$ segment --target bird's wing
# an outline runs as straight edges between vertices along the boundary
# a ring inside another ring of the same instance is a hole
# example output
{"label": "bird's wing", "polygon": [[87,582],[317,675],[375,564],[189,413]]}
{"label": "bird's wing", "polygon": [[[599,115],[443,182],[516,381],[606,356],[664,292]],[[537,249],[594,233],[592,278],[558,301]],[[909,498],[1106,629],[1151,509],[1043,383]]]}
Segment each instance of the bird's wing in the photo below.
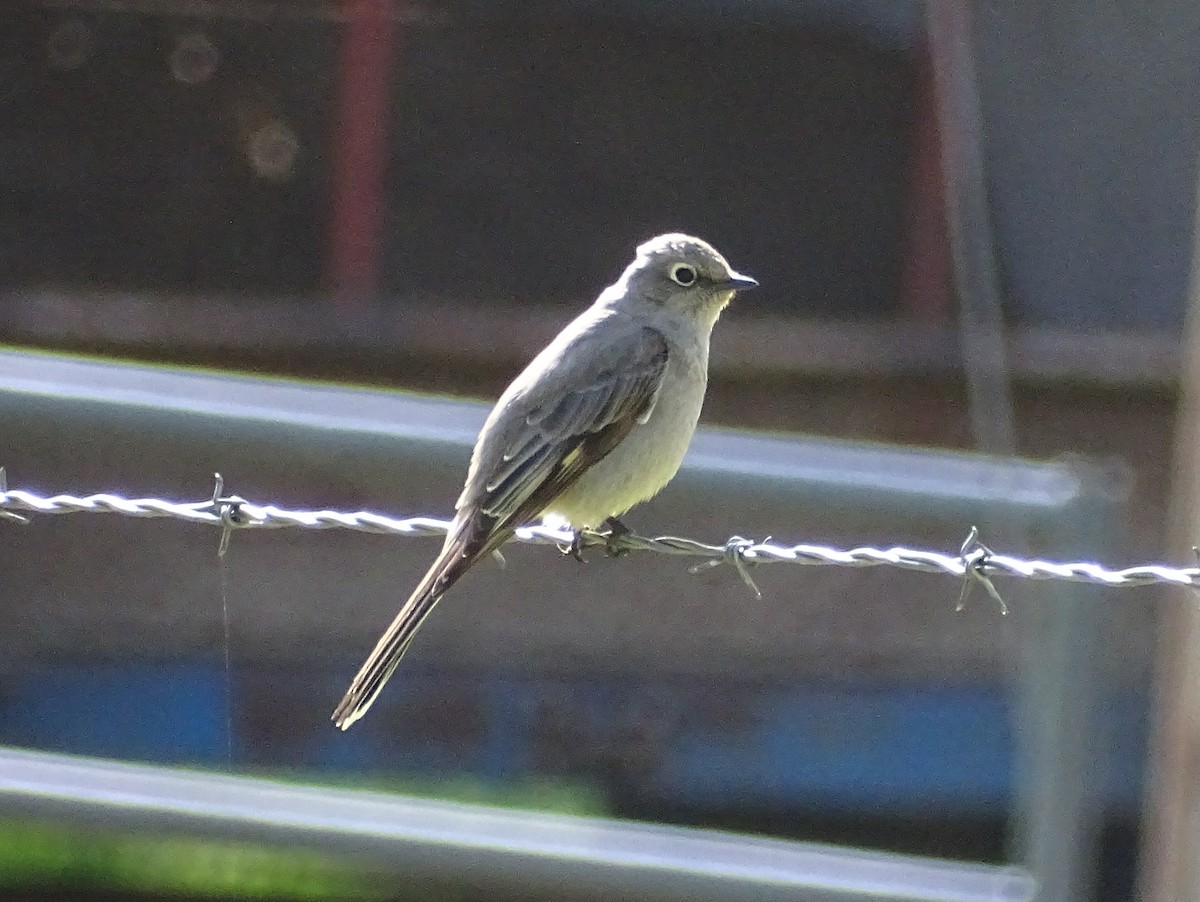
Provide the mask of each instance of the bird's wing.
{"label": "bird's wing", "polygon": [[536,517],[590,467],[614,449],[637,424],[646,422],[652,413],[668,364],[668,346],[662,334],[650,327],[637,327],[589,350],[589,354],[565,355],[564,359],[577,361],[555,371],[554,388],[542,398],[534,397],[515,414],[514,424],[505,431],[504,441],[476,470],[463,497],[473,493],[479,511],[501,527],[515,528]]}

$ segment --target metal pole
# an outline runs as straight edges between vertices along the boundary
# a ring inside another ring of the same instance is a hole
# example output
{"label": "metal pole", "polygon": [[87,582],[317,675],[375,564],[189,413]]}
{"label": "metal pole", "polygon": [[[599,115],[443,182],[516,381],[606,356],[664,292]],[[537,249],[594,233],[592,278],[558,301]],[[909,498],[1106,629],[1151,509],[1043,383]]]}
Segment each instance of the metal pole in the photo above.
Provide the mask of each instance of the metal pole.
{"label": "metal pole", "polygon": [[358,860],[415,888],[432,881],[470,886],[470,894],[494,898],[593,900],[633,898],[654,902],[765,900],[908,902],[1023,902],[1030,898],[1030,881],[1018,870],[740,836],[715,831],[519,811],[324,788],[0,748],[0,811],[96,824],[99,828],[165,831],[315,849]]}
{"label": "metal pole", "polygon": [[[1094,715],[1099,701],[1098,663],[1104,629],[1103,607],[1088,603],[1087,593],[1073,589],[1054,595],[1054,603],[1022,608],[1023,656],[1018,683],[1016,804],[1015,843],[1018,855],[1039,881],[1039,902],[1080,902],[1090,897],[1098,845],[1099,817],[1096,780],[1083,779],[1103,757]],[[928,0],[926,23],[938,103],[947,216],[960,310],[960,337],[970,397],[971,421],[977,447],[992,454],[1015,454],[1016,432],[1013,396],[1009,379],[1002,306],[984,162],[982,107],[974,62],[972,21],[967,0]],[[1089,522],[1101,523],[1094,510],[1084,509],[1073,519],[1087,534]],[[999,533],[1019,533],[1025,524],[998,521]]]}
{"label": "metal pole", "polygon": [[[1200,774],[1196,768],[1200,758],[1200,612],[1194,592],[1169,592],[1162,614],[1155,706],[1155,731],[1151,741],[1150,784],[1144,816],[1144,839],[1141,864],[1141,889],[1144,902],[1193,902],[1200,899]],[[1200,210],[1198,206],[1190,291],[1191,299],[1187,332],[1187,355],[1181,383],[1171,506],[1167,517],[1169,546],[1183,557],[1191,553],[1200,538]]]}

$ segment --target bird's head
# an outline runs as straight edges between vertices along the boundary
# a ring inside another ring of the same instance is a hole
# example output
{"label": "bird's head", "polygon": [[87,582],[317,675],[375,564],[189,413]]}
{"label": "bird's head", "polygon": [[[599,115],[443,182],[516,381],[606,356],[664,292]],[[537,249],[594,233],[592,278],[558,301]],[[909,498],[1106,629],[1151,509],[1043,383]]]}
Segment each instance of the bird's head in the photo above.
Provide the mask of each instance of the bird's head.
{"label": "bird's head", "polygon": [[701,239],[678,233],[670,233],[650,239],[638,247],[636,258],[627,268],[621,279],[626,295],[661,305],[674,312],[698,315],[715,320],[737,291],[758,287],[757,281],[734,270],[717,250]]}

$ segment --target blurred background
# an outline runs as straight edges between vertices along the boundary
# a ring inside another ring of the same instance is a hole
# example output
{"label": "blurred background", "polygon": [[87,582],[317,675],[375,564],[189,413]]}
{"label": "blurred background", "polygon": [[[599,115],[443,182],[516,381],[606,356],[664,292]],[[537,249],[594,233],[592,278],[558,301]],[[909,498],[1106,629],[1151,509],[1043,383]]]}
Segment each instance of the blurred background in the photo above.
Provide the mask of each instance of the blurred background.
{"label": "blurred background", "polygon": [[[975,521],[991,546],[1054,559],[1095,556],[1117,566],[1164,559],[1191,544],[1167,529],[1186,492],[1172,481],[1193,242],[1200,10],[1178,0],[1127,6],[1089,2],[972,4],[957,0],[570,0],[18,0],[5,6],[0,44],[0,342],[12,347],[139,361],[146,379],[183,365],[369,391],[335,396],[349,414],[384,390],[491,400],[547,339],[621,272],[639,241],[671,229],[703,235],[764,288],[737,300],[717,327],[705,424],[761,433],[771,460],[828,460],[884,442],[937,470],[961,451],[1060,463],[1079,476],[1081,497],[1037,521],[995,512],[969,483],[902,503],[853,474],[813,502],[811,484],[727,479],[703,461],[629,521],[641,533],[955,549]],[[507,571],[483,568],[437,611],[372,715],[347,736],[328,726],[328,712],[436,543],[334,533],[239,534],[218,564],[215,533],[194,526],[79,516],[4,529],[0,565],[7,654],[0,656],[0,743],[22,747],[744,832],[1038,870],[1039,818],[1054,807],[1079,812],[1075,871],[1043,898],[1072,899],[1190,898],[1137,867],[1143,846],[1161,877],[1174,866],[1154,828],[1183,797],[1149,792],[1154,774],[1171,786],[1172,694],[1171,648],[1158,643],[1166,593],[1153,588],[1060,595],[1002,582],[1007,618],[979,590],[961,613],[953,580],[892,572],[771,569],[756,602],[731,571],[692,575],[670,558],[561,562],[547,549],[513,549]],[[135,412],[62,411],[85,383],[6,408],[0,455],[13,488],[200,499],[219,469],[235,494],[282,505],[447,516],[481,408],[446,406],[465,439],[398,445],[279,420],[252,435],[214,415],[151,427]],[[289,859],[248,866],[245,848],[179,846],[157,855],[70,823],[12,814],[0,823],[0,884],[35,898],[355,896],[354,876]],[[202,856],[213,881],[135,870]],[[5,390],[20,391],[22,357],[6,357]],[[1055,794],[1074,781],[1090,789],[1068,806]],[[883,449],[875,476],[908,459]],[[847,446],[805,445],[800,434],[848,441]],[[396,898],[458,898],[409,887]],[[1079,748],[1038,769],[1072,735]]]}

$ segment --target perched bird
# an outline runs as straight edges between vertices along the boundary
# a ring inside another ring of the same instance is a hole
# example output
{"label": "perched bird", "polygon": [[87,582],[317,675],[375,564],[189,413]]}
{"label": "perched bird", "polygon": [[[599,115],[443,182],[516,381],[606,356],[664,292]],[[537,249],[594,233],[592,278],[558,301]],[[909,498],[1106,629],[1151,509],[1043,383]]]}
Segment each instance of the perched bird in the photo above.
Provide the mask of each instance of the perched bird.
{"label": "perched bird", "polygon": [[466,481],[441,552],[376,645],[333,713],[333,722],[344,731],[365,714],[400,661],[416,631],[441,597],[475,562],[496,550],[521,526],[541,516],[546,522],[576,530],[601,526],[662,489],[677,472],[696,427],[705,394],[711,329],[737,291],[757,287],[757,281],[733,270],[722,255],[705,241],[682,234],[665,234],[642,244],[621,277],[551,342],[507,388],[488,417],[476,443]]}

